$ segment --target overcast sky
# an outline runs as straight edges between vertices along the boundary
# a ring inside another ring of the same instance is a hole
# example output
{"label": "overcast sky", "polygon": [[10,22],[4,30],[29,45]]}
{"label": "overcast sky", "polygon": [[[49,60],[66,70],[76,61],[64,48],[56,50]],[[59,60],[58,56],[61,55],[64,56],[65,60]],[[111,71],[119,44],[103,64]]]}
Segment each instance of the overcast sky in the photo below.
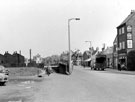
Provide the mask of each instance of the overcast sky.
{"label": "overcast sky", "polygon": [[32,49],[32,55],[36,55],[38,53],[43,57],[49,56],[55,54],[59,54],[64,51],[68,50],[68,31],[67,27],[68,23],[67,22],[69,18],[79,17],[81,19],[78,21],[73,20],[70,22],[71,34],[71,50],[79,49],[83,52],[84,50],[88,50],[89,44],[84,41],[92,41],[92,46],[101,48],[104,42],[108,46],[112,46],[115,37],[117,33],[116,28],[130,13],[130,11],[135,9],[135,0],[0,0],[0,53],[3,54],[7,51],[12,54],[15,51],[21,51],[24,56],[28,58],[29,56],[29,49]]}

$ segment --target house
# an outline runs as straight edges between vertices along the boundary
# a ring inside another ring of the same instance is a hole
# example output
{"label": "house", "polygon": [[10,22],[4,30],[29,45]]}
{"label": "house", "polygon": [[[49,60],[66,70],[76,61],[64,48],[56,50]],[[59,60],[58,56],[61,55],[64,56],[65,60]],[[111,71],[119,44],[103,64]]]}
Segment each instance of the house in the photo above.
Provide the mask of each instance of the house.
{"label": "house", "polygon": [[117,36],[116,36],[114,41],[113,44],[113,68],[116,69],[117,69],[118,61],[118,55],[117,50],[118,52],[118,48],[117,45],[118,47],[117,40]]}
{"label": "house", "polygon": [[83,54],[83,61],[85,65],[86,66],[90,66],[91,62],[91,58],[95,56],[98,52],[99,48],[97,47],[95,51],[93,47],[92,48],[92,49],[88,51],[85,51]]}
{"label": "house", "polygon": [[14,65],[14,60],[13,56],[9,53],[8,52],[7,50],[4,55],[5,62],[4,63],[5,68],[6,67],[10,67]]}
{"label": "house", "polygon": [[118,61],[122,64],[124,63],[128,68],[128,59],[127,55],[128,55],[130,51],[135,50],[135,12],[133,9],[131,12],[126,18],[117,28],[117,36],[116,40],[117,38],[118,48],[118,52],[117,50],[118,57]]}
{"label": "house", "polygon": [[14,67],[24,67],[25,65],[25,60],[24,56],[23,56],[20,54],[16,52],[14,52],[12,56],[13,56],[13,61],[14,61],[12,65]]}
{"label": "house", "polygon": [[18,52],[14,52],[13,54],[8,53],[8,52],[7,50],[3,56],[4,60],[3,61],[3,65],[6,67],[24,67],[25,65],[25,60],[24,56],[21,56],[23,55],[16,53]]}
{"label": "house", "polygon": [[113,58],[113,47],[107,47],[103,52],[106,56],[106,65],[108,68],[112,68]]}

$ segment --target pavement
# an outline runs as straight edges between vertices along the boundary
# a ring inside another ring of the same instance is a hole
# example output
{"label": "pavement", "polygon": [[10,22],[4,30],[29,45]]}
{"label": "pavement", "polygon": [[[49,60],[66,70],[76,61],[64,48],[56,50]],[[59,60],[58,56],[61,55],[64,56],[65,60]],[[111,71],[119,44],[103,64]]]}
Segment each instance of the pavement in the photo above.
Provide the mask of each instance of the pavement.
{"label": "pavement", "polygon": [[[123,70],[120,71],[116,69],[112,68],[107,68],[104,70],[110,73],[121,74],[134,75],[135,75],[135,71],[131,71]],[[85,68],[81,66],[79,66],[77,67],[83,68],[87,70],[91,70],[91,68],[89,67],[85,67]]]}
{"label": "pavement", "polygon": [[17,82],[13,81],[12,83],[10,82],[5,86],[0,88],[0,102],[134,102],[135,100],[135,86],[134,88],[135,82],[135,71],[119,71],[115,69],[106,68],[105,71],[101,71],[91,70],[89,66],[85,68],[81,66],[74,66],[74,69],[72,74],[70,75],[66,75],[57,73],[53,73],[49,76],[45,75],[42,77],[33,76],[32,80],[26,76],[25,77],[27,78],[22,78],[26,80],[17,80]]}
{"label": "pavement", "polygon": [[135,75],[135,71],[128,71],[124,70],[118,71],[117,69],[107,68],[104,70],[114,73],[124,74],[131,75]]}

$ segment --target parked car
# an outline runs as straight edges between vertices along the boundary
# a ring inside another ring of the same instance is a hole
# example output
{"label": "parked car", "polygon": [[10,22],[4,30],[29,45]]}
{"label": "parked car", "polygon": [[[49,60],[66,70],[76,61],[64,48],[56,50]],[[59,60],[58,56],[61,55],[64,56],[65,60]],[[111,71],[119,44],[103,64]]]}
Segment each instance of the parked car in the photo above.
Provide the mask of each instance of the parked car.
{"label": "parked car", "polygon": [[8,76],[9,72],[10,71],[6,70],[4,66],[0,66],[0,85],[5,85],[5,84],[8,80]]}

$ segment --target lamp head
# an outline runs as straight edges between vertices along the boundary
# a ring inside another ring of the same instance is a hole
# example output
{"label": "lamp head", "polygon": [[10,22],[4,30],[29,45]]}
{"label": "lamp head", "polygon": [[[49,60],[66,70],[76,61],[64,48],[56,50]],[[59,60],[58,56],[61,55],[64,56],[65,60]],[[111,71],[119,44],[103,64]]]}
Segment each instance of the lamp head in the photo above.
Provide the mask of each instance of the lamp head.
{"label": "lamp head", "polygon": [[80,18],[75,18],[75,20],[80,20]]}

